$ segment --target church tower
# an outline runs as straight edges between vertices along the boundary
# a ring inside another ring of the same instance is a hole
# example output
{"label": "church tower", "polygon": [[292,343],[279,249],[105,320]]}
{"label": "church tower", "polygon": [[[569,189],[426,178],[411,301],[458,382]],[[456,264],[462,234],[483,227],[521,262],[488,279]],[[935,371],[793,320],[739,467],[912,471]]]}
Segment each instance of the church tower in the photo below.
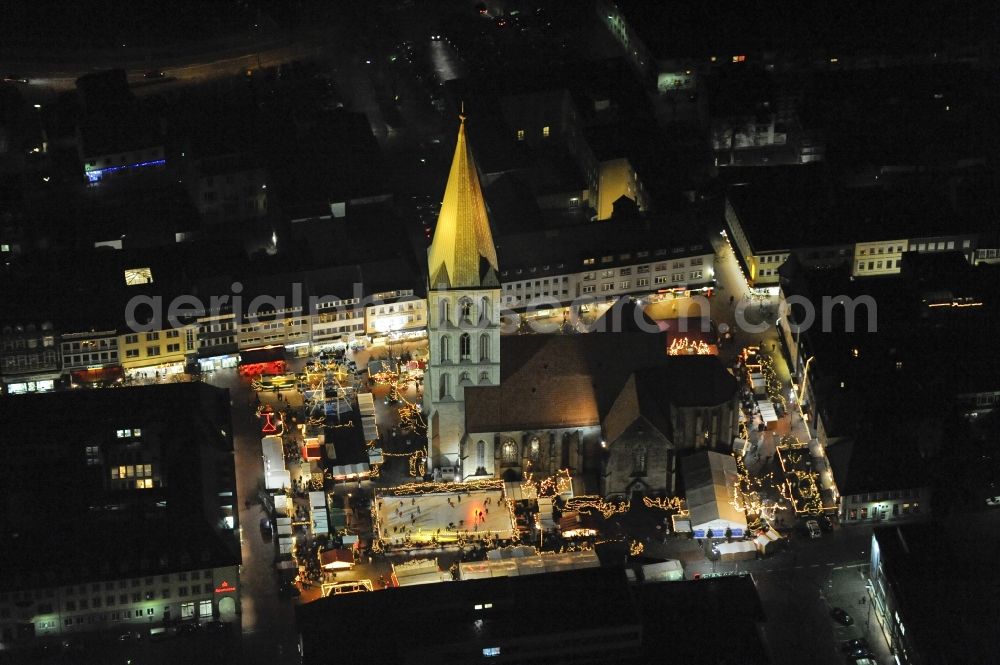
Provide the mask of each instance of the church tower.
{"label": "church tower", "polygon": [[[466,139],[465,118],[463,113],[454,155],[434,236],[428,252],[428,323],[430,358],[424,381],[424,408],[429,413],[428,428],[430,467],[463,466],[460,456],[462,438],[465,434],[464,390],[470,386],[498,385],[500,380],[499,347],[500,319],[500,290],[496,252],[475,163]],[[472,475],[476,469],[462,468],[462,476]],[[464,467],[475,462],[466,459]]]}

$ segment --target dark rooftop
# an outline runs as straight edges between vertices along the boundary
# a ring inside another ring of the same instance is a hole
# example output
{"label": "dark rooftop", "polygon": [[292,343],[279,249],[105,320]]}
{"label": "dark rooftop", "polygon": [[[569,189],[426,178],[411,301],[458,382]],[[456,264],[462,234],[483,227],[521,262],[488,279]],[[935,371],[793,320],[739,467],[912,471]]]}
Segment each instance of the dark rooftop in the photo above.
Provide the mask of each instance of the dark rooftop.
{"label": "dark rooftop", "polygon": [[[381,663],[469,662],[481,660],[483,648],[531,639],[592,639],[617,628],[637,626],[640,622],[622,569],[598,568],[520,577],[506,577],[396,588],[379,592],[348,594],[326,598],[295,608],[302,640],[304,665],[315,665],[363,660]],[[424,639],[399,631],[387,633],[385,628],[411,625],[419,615],[432,618],[431,634]],[[336,649],[330,648],[330,630],[352,637],[338,641]],[[607,653],[608,662],[619,662],[617,658],[628,658],[630,653]],[[475,610],[486,602],[493,604],[491,608]],[[562,662],[555,653],[551,662]]]}
{"label": "dark rooftop", "polygon": [[793,166],[741,171],[751,178],[728,187],[727,195],[755,252],[854,244],[860,242],[977,232],[986,226],[986,221],[954,209],[947,192],[947,180],[940,179],[933,188],[921,183],[884,188],[878,186],[846,188],[831,183],[824,166]]}
{"label": "dark rooftop", "polygon": [[1000,551],[1000,511],[994,509],[969,515],[951,515],[947,521],[878,528],[873,532],[878,545],[881,564],[900,608],[899,615],[905,626],[906,638],[915,648],[923,663],[988,663],[996,659],[995,617],[1000,616],[1000,598],[992,581]]}
{"label": "dark rooftop", "polygon": [[945,50],[950,46],[964,47],[991,39],[990,26],[996,25],[987,2],[970,3],[962,12],[950,11],[947,4],[931,4],[916,13],[906,0],[886,0],[878,3],[850,0],[833,5],[784,1],[761,6],[736,0],[720,0],[711,3],[689,0],[667,3],[653,3],[642,0],[615,0],[619,8],[656,58],[717,56],[722,59],[738,53],[776,51],[787,54],[806,51],[843,55],[859,53],[928,53]]}
{"label": "dark rooftop", "polygon": [[[217,478],[233,474],[229,392],[200,382],[119,389],[107,389],[0,397],[8,434],[0,443],[5,463],[0,469],[0,483],[6,490],[0,498],[0,583],[5,589],[37,587],[139,576],[240,563],[240,551],[235,532],[222,527],[221,490],[234,491],[236,487],[217,485]],[[119,464],[150,463],[158,483],[151,489],[120,489],[110,474]],[[88,446],[98,447],[96,454],[88,454]],[[124,428],[131,432],[123,439],[119,433]]]}
{"label": "dark rooftop", "polygon": [[[598,270],[647,262],[651,263],[713,252],[708,240],[708,230],[712,222],[712,210],[705,210],[672,217],[650,217],[638,220],[616,220],[593,222],[499,237],[497,243],[502,281],[517,281],[534,277],[584,271],[584,259],[598,259],[591,269]],[[605,264],[599,260],[608,254],[614,258]],[[647,256],[639,256],[640,252],[646,252]]]}

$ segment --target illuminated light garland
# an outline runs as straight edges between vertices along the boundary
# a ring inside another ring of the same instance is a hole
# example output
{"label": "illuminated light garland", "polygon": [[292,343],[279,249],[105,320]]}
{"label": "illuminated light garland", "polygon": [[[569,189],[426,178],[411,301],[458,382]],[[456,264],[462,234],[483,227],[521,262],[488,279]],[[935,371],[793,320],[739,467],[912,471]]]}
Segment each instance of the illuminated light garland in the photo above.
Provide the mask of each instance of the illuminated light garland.
{"label": "illuminated light garland", "polygon": [[689,340],[687,337],[674,339],[671,343],[668,349],[668,355],[674,356],[677,355],[711,355],[711,349],[708,344],[702,341]]}
{"label": "illuminated light garland", "polygon": [[629,555],[633,557],[640,556],[643,552],[645,548],[643,543],[634,539],[630,544],[629,549]]}
{"label": "illuminated light garland", "polygon": [[450,493],[463,494],[473,491],[503,490],[504,485],[502,480],[490,478],[460,482],[433,482],[411,483],[385,488],[376,488],[376,496],[392,496],[439,493]]}
{"label": "illuminated light garland", "polygon": [[794,511],[798,514],[819,515],[823,513],[822,497],[820,488],[816,482],[819,475],[816,471],[793,468],[804,461],[808,461],[808,444],[800,442],[793,434],[784,437],[776,449],[782,470],[785,475],[785,482],[781,489],[782,496],[790,503]]}
{"label": "illuminated light garland", "polygon": [[648,508],[653,508],[662,510],[668,512],[675,512],[680,515],[684,515],[688,514],[685,499],[680,497],[656,497],[658,498],[643,497],[643,504]]}
{"label": "illuminated light garland", "polygon": [[565,510],[575,510],[579,512],[589,512],[595,510],[601,513],[605,519],[609,518],[615,514],[628,512],[631,507],[631,502],[626,500],[624,503],[615,503],[609,502],[598,496],[582,496],[572,498],[567,501]]}
{"label": "illuminated light garland", "polygon": [[762,490],[769,487],[783,497],[782,487],[773,482],[774,478],[773,472],[769,472],[761,478],[755,478],[751,476],[742,458],[733,454],[737,468],[737,482],[734,488],[734,495],[730,503],[736,510],[745,513],[749,530],[755,531],[763,527],[761,517],[773,521],[776,511],[785,509],[775,501],[762,495]]}

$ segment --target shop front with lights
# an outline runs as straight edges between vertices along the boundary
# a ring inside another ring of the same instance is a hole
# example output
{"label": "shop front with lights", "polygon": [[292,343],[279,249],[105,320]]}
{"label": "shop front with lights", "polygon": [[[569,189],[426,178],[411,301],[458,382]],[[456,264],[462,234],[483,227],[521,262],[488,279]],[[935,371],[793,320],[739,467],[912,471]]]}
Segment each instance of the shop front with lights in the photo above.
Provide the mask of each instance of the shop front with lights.
{"label": "shop front with lights", "polygon": [[707,285],[694,287],[688,286],[656,290],[643,298],[651,304],[659,302],[672,300],[689,297],[699,296],[709,298],[713,296],[716,288],[714,282]]}
{"label": "shop front with lights", "polygon": [[94,367],[71,372],[70,379],[70,385],[73,387],[98,387],[109,386],[121,382],[124,377],[123,369],[119,366],[111,366],[107,367]]}
{"label": "shop front with lights", "polygon": [[184,373],[186,364],[183,360],[171,363],[163,363],[158,365],[130,368],[126,368],[124,371],[126,379],[141,380],[147,380],[160,379],[167,377]]}
{"label": "shop front with lights", "polygon": [[12,382],[4,384],[4,393],[10,395],[46,392],[55,391],[56,378],[40,378],[27,381],[21,381],[13,380]]}
{"label": "shop front with lights", "polygon": [[203,372],[211,372],[224,369],[229,369],[237,367],[238,363],[238,358],[237,354],[224,355],[204,358],[198,358],[199,369]]}

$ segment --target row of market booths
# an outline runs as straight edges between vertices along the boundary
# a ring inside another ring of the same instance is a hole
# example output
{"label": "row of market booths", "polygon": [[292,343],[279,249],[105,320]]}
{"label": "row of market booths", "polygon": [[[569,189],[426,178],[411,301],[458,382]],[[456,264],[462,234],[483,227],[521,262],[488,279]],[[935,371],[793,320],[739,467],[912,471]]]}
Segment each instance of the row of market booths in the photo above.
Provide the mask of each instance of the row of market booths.
{"label": "row of market booths", "polygon": [[[486,560],[462,562],[458,564],[457,577],[458,581],[505,577],[515,577],[601,567],[602,561],[597,549],[591,549],[561,552],[540,552],[529,546],[513,546],[488,551]],[[394,586],[410,586],[455,580],[451,572],[441,570],[437,558],[427,559],[417,559],[393,565],[392,582]],[[633,582],[679,581],[684,579],[683,565],[677,559],[639,564],[626,569],[627,578]]]}
{"label": "row of market booths", "polygon": [[739,473],[734,455],[710,451],[704,451],[682,458],[681,465],[685,489],[686,516],[672,515],[674,532],[689,533],[694,539],[725,539],[730,542],[718,543],[714,546],[723,561],[746,559],[768,554],[784,544],[784,540],[775,530],[770,529],[754,534],[749,531],[742,497],[738,495]]}
{"label": "row of market booths", "polygon": [[[743,404],[745,412],[759,417],[761,422],[765,427],[771,423],[777,421],[782,415],[772,400],[768,383],[769,365],[770,361],[758,347],[747,347],[740,356],[740,361],[744,376]],[[754,417],[749,417],[748,422],[748,428],[753,430]]]}

